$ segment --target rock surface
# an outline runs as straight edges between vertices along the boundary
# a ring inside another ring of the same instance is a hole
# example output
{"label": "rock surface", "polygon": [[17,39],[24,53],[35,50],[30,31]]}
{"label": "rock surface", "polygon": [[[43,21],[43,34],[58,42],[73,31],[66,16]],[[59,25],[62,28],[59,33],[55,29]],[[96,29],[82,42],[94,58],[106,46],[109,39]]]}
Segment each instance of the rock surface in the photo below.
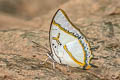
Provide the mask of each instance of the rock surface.
{"label": "rock surface", "polygon": [[[53,0],[52,1],[48,0],[33,0],[1,0],[0,3],[0,80],[120,80],[120,1],[118,0],[102,0],[98,1],[94,0]],[[97,60],[93,60],[92,63],[98,66],[98,68],[92,68],[89,70],[83,70],[79,68],[74,68],[70,67],[70,71],[68,71],[68,67],[67,67],[63,65],[56,64],[56,69],[52,69],[52,61],[49,61],[44,64],[39,64],[44,62],[47,57],[46,54],[47,54],[47,50],[50,50],[49,45],[49,33],[50,23],[55,12],[58,8],[62,8],[68,15],[70,19],[81,31],[87,37],[89,42],[90,42],[92,51]]]}

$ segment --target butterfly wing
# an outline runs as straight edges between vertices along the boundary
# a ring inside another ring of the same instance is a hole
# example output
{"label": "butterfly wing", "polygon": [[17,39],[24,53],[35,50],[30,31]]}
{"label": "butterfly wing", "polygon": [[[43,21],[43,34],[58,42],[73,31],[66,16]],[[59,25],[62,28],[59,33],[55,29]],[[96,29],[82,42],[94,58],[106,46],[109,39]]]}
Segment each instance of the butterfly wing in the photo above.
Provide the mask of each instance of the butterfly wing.
{"label": "butterfly wing", "polygon": [[80,31],[80,30],[75,27],[70,21],[67,16],[64,12],[63,10],[59,9],[56,13],[54,17],[53,18],[51,25],[49,39],[50,37],[51,52],[52,50],[53,57],[56,62],[64,64],[67,64],[74,67],[81,66],[89,65],[90,61],[90,60],[92,57],[92,56],[89,44],[84,36]]}

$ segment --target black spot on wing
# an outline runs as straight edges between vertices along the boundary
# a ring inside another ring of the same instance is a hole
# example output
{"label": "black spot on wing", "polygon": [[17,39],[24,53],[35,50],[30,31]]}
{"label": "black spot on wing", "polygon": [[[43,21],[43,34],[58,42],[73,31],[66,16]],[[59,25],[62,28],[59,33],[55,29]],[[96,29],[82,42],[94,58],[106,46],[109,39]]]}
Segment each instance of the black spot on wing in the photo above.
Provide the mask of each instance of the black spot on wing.
{"label": "black spot on wing", "polygon": [[60,47],[62,45],[60,42]]}
{"label": "black spot on wing", "polygon": [[52,45],[54,46],[56,44],[53,43]]}
{"label": "black spot on wing", "polygon": [[79,36],[78,39],[81,39],[81,36]]}
{"label": "black spot on wing", "polygon": [[57,47],[55,46],[54,46],[55,48]]}

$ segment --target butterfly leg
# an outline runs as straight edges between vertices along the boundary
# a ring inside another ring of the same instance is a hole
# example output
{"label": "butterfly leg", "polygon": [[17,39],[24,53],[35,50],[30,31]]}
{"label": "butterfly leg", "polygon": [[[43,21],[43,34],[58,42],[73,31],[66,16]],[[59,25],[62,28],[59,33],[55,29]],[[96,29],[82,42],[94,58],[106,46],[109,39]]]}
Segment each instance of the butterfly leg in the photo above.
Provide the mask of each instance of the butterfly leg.
{"label": "butterfly leg", "polygon": [[55,67],[55,62],[52,62],[52,66],[54,70],[56,66]]}
{"label": "butterfly leg", "polygon": [[49,57],[47,57],[44,62],[41,63],[39,63],[43,65],[44,64],[48,61]]}
{"label": "butterfly leg", "polygon": [[56,65],[55,67],[56,64],[54,63],[56,63],[54,59],[53,58],[53,54],[49,53],[47,55],[50,60],[53,60],[51,61],[52,63],[52,68],[55,69]]}
{"label": "butterfly leg", "polygon": [[47,54],[47,58],[44,60],[45,61],[39,64],[44,64],[50,59],[51,59],[50,55],[52,54],[49,52],[47,52],[46,56]]}
{"label": "butterfly leg", "polygon": [[52,60],[52,68],[55,69],[55,63],[56,63],[52,57],[52,54],[48,53],[47,56],[48,56],[45,60],[45,61],[39,64],[44,65],[48,60]]}

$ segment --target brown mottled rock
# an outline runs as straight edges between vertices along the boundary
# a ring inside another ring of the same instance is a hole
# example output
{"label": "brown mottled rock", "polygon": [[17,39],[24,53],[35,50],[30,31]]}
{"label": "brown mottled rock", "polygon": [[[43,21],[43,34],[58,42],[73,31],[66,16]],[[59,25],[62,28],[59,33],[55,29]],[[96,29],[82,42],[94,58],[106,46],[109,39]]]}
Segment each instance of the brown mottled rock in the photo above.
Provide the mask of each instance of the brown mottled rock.
{"label": "brown mottled rock", "polygon": [[[42,1],[38,0],[34,0],[32,4],[32,0],[31,0],[28,4],[26,0],[20,0],[24,2],[25,3],[19,6],[17,1],[15,4],[14,0],[9,1],[9,0],[1,0],[0,2],[0,6],[3,6],[7,4],[14,5],[10,8],[5,7],[9,10],[10,9],[11,10],[13,6],[18,9],[15,12],[13,11],[16,15],[12,15],[11,13],[3,11],[3,9],[0,9],[0,80],[120,80],[120,13],[119,9],[120,5],[120,1],[118,0],[102,0],[98,1],[94,0],[90,1],[91,0],[73,0],[61,1],[57,2],[56,0],[52,3],[47,2],[46,5],[41,6],[38,5],[37,1],[42,5]],[[43,62],[44,62],[47,57],[46,54],[47,54],[47,50],[50,50],[49,45],[49,31],[50,23],[54,14],[58,8],[62,8],[68,15],[70,19],[83,33],[88,39],[91,45],[91,49],[94,55],[97,60],[93,60],[92,63],[98,66],[98,68],[92,68],[88,70],[83,70],[80,68],[74,68],[70,67],[71,72],[67,70],[69,68],[63,65],[56,64],[56,69],[52,69],[52,61],[48,61],[44,64],[39,64]],[[29,7],[29,4],[30,4],[35,7]],[[2,4],[5,1],[7,2],[2,5]],[[18,12],[23,11],[22,14]],[[46,6],[45,8],[42,6]],[[27,18],[26,14],[28,14]],[[49,6],[52,5],[53,3],[53,6]],[[44,1],[45,2],[49,0]]]}

